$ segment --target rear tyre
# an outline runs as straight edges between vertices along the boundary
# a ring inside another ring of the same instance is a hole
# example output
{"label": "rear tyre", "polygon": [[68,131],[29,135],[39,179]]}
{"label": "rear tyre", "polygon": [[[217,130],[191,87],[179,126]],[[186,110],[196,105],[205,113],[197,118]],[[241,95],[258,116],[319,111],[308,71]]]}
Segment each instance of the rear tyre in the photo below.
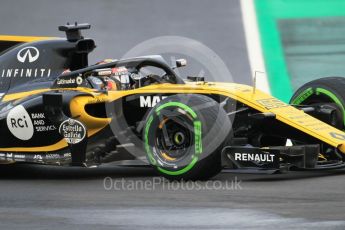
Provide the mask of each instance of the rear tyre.
{"label": "rear tyre", "polygon": [[171,180],[205,180],[218,174],[221,169],[221,160],[220,153],[229,135],[231,128],[231,122],[223,108],[214,100],[206,96],[193,94],[189,95],[181,95],[171,96],[160,102],[151,110],[147,117],[146,124],[143,131],[143,137],[145,150],[150,163],[156,169],[158,173]]}
{"label": "rear tyre", "polygon": [[309,82],[302,86],[295,92],[290,101],[290,104],[297,105],[324,105],[328,107],[336,109],[336,114],[334,114],[334,118],[327,122],[331,125],[339,129],[344,130],[345,124],[345,78],[341,77],[326,77]]}

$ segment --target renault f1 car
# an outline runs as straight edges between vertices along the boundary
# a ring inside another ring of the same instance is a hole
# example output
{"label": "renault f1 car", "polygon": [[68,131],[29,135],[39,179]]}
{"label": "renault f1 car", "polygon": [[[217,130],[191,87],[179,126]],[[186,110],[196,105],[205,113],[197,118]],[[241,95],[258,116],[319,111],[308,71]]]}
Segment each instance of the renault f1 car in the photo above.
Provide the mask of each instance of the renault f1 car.
{"label": "renault f1 car", "polygon": [[[170,67],[161,56],[154,55],[117,60],[105,60],[93,65],[88,64],[88,54],[95,49],[95,41],[81,36],[81,30],[91,28],[88,24],[68,24],[58,28],[66,33],[66,38],[0,36],[0,99],[0,160],[1,164],[29,163],[91,167],[110,162],[124,162],[129,165],[138,160],[152,166],[160,174],[170,179],[208,179],[224,169],[273,172],[292,170],[318,170],[335,169],[344,167],[345,145],[345,134],[335,127],[342,119],[338,106],[333,103],[313,103],[291,106],[253,87],[241,84],[209,82],[203,78],[190,76],[183,79],[173,69],[185,66],[187,60],[181,59],[176,61],[176,66]],[[305,97],[304,93],[299,99]],[[287,145],[287,141],[293,144]]]}

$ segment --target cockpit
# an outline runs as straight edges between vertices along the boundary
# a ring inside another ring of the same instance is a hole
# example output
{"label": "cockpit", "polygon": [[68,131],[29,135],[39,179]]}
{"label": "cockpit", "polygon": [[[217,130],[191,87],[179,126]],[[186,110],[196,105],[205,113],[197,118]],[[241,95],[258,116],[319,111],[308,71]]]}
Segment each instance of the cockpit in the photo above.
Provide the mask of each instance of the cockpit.
{"label": "cockpit", "polygon": [[[117,60],[106,59],[106,60],[100,62],[95,65],[93,70],[84,74],[87,80],[91,87],[100,90],[105,90],[109,91],[118,90],[128,90],[135,89],[143,87],[154,84],[170,83],[174,84],[183,83],[183,81],[177,76],[173,70],[175,68],[181,67],[186,65],[186,60],[182,59],[176,60],[176,66],[167,68],[167,66],[155,65],[150,62],[123,62],[119,61],[116,65],[106,68],[97,68],[97,66],[102,67],[106,65],[110,65],[117,62]],[[149,58],[144,60],[150,60]]]}

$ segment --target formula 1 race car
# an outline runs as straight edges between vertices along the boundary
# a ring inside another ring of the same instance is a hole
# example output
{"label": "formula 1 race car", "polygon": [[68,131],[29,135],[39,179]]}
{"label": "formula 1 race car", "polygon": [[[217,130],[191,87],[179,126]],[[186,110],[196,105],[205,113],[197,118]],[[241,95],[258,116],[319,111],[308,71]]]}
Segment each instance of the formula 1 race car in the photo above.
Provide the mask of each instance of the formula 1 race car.
{"label": "formula 1 race car", "polygon": [[91,28],[88,24],[68,24],[58,28],[66,33],[66,39],[38,37],[0,36],[0,91],[1,95],[0,112],[0,160],[1,164],[22,163],[31,163],[90,167],[111,162],[120,162],[125,165],[131,165],[138,161],[151,165],[160,174],[170,179],[208,179],[224,169],[273,172],[292,170],[318,170],[344,168],[345,144],[345,134],[339,129],[343,114],[336,101],[331,103],[298,103],[309,94],[304,92],[294,100],[295,106],[291,106],[253,87],[241,84],[208,82],[204,78],[190,76],[183,80],[173,69],[185,66],[187,60],[179,59],[172,68],[158,55],[137,57],[119,60],[105,60],[93,65],[88,65],[88,55],[95,47],[94,40],[81,37],[81,30]]}

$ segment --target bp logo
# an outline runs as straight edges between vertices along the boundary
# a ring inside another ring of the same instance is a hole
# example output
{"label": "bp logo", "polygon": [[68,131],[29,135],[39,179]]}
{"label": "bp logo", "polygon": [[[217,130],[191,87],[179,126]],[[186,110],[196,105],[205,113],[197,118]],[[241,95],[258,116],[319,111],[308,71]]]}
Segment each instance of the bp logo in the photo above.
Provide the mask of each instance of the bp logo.
{"label": "bp logo", "polygon": [[59,133],[63,136],[67,143],[72,144],[77,144],[83,140],[85,138],[86,134],[86,129],[84,125],[80,122],[77,120],[72,119],[68,119],[61,123],[60,127],[59,128]]}
{"label": "bp logo", "polygon": [[18,61],[23,63],[27,62],[31,63],[36,61],[39,57],[39,51],[36,47],[30,46],[29,46],[22,49],[17,53],[17,57]]}

